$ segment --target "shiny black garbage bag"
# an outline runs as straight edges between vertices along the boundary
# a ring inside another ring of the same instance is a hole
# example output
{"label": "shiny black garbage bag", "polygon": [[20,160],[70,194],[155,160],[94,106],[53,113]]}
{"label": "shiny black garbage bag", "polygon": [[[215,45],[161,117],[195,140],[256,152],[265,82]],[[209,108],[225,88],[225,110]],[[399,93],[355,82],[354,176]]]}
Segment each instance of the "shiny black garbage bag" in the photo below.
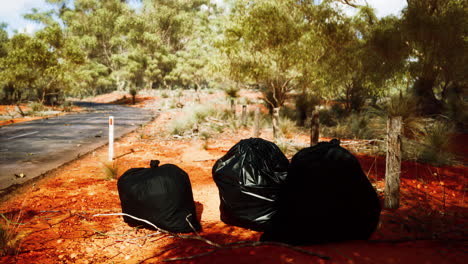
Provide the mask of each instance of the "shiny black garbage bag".
{"label": "shiny black garbage bag", "polygon": [[336,139],[329,142],[322,142],[312,147],[306,148],[300,151],[292,158],[286,182],[280,200],[278,212],[273,218],[271,227],[261,236],[261,241],[274,241],[297,245],[314,244],[350,240],[363,240],[368,239],[377,227],[381,209],[378,197],[373,187],[362,170],[358,160],[349,151],[339,146],[340,142]]}
{"label": "shiny black garbage bag", "polygon": [[220,210],[221,220],[227,224],[248,228],[253,230],[262,231],[267,227],[272,216],[276,213],[278,196],[281,188],[286,178],[289,161],[281,151],[274,143],[258,138],[243,139],[235,145],[221,158],[214,165],[212,171],[213,178],[219,190],[220,202]]}
{"label": "shiny black garbage bag", "polygon": [[[170,232],[179,233],[185,233],[192,232],[193,230],[187,220],[191,223],[193,227],[198,231],[201,227],[197,219],[195,205],[192,192],[191,184],[187,173],[177,166],[172,164],[166,164],[159,167],[159,161],[151,161],[151,168],[133,168],[125,172],[118,180],[118,189],[123,213],[147,220],[158,227]],[[152,228],[152,227],[130,217],[124,216],[124,221],[133,226],[138,225]]]}

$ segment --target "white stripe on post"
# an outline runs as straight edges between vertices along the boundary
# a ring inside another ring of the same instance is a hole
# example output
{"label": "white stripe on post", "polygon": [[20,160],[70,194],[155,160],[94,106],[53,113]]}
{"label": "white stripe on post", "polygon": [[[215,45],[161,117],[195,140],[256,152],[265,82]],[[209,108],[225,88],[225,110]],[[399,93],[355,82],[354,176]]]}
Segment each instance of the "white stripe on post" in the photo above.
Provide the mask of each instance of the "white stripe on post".
{"label": "white stripe on post", "polygon": [[114,153],[114,118],[113,116],[109,116],[109,161],[113,161]]}

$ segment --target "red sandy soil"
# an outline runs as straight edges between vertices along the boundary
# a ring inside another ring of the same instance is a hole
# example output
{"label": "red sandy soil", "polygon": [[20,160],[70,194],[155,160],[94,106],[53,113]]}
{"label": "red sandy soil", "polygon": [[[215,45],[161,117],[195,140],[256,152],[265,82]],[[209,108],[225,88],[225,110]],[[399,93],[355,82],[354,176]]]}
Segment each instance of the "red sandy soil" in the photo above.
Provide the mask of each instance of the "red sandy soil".
{"label": "red sandy soil", "polygon": [[[40,119],[47,118],[52,116],[56,116],[75,112],[79,112],[83,110],[83,109],[79,107],[73,106],[70,112],[61,112],[57,114],[51,115],[32,116],[18,117],[8,119],[4,120],[0,120],[0,126],[8,125],[10,124],[23,122]],[[15,113],[17,112],[16,107],[15,105],[0,105],[0,115],[5,116],[9,115],[9,113]],[[23,104],[21,105],[20,105],[23,112],[26,113],[32,109],[28,106],[29,105]],[[52,110],[59,111],[63,111],[58,107],[46,107]]]}
{"label": "red sandy soil", "polygon": [[[466,167],[438,167],[412,162],[403,162],[401,180],[401,207],[396,210],[383,210],[380,226],[370,241],[357,241],[300,247],[306,250],[328,256],[332,260],[326,260],[285,247],[269,245],[224,248],[208,254],[214,248],[202,241],[170,237],[162,234],[149,236],[155,231],[130,227],[123,221],[121,216],[93,216],[97,214],[121,213],[121,209],[115,179],[106,179],[103,164],[107,157],[107,148],[103,147],[49,173],[40,180],[22,187],[2,200],[0,212],[4,217],[0,222],[10,236],[19,243],[14,253],[0,258],[0,263],[157,263],[174,258],[189,258],[206,252],[203,256],[175,261],[175,263],[217,263],[230,264],[253,263],[465,263],[468,257],[466,239],[467,207],[465,195],[467,190]],[[219,217],[219,198],[217,188],[210,173],[214,162],[228,151],[230,147],[240,140],[251,136],[251,130],[222,133],[209,139],[207,147],[203,147],[205,141],[195,138],[175,139],[165,131],[170,122],[182,114],[182,110],[178,109],[162,113],[152,122],[116,142],[116,160],[118,177],[130,167],[148,167],[150,159],[157,159],[163,163],[174,163],[189,173],[197,208],[203,229],[200,235],[209,240],[223,244],[241,241],[258,241],[261,233],[224,224]],[[363,169],[382,195],[385,161],[383,157],[358,155]],[[261,137],[272,141],[271,131],[264,130]],[[209,98],[202,96],[202,104],[210,103]],[[151,102],[157,104],[163,99],[153,98]],[[143,100],[141,106],[150,101]]]}

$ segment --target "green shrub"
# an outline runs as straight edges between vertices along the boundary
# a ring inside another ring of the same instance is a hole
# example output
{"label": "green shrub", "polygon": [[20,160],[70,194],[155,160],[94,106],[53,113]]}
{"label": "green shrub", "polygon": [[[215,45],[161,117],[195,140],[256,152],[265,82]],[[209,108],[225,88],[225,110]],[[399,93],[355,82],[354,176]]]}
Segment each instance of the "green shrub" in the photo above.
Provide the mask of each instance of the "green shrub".
{"label": "green shrub", "polygon": [[64,101],[61,106],[62,110],[62,111],[67,112],[71,112],[73,107],[73,103],[70,101]]}
{"label": "green shrub", "polygon": [[105,161],[107,162],[102,162],[102,168],[105,175],[105,179],[108,180],[116,179],[118,175],[118,165],[116,161]]}
{"label": "green shrub", "polygon": [[341,119],[346,117],[348,115],[348,111],[345,108],[345,107],[338,103],[336,103],[331,106],[330,111],[333,117],[337,119]]}
{"label": "green shrub", "polygon": [[386,125],[387,120],[389,116],[395,117],[400,116],[402,117],[403,127],[403,133],[405,137],[412,138],[417,138],[425,133],[425,128],[427,125],[427,120],[418,116],[417,113],[417,105],[416,101],[413,97],[409,96],[404,96],[402,94],[395,96],[391,97],[382,107],[374,106],[368,110],[370,113],[380,117],[382,123]]}
{"label": "green shrub", "polygon": [[165,91],[164,90],[161,94],[161,97],[164,98],[169,98],[169,96],[167,92]]}
{"label": "green shrub", "polygon": [[[371,139],[380,138],[385,135],[379,132],[383,131],[379,125],[381,124],[375,120],[365,113],[353,113],[345,118],[340,119],[336,121],[336,125],[332,126],[321,126],[320,128],[321,134],[328,137],[332,137],[354,139]],[[322,123],[322,120],[319,121]]]}
{"label": "green shrub", "polygon": [[456,85],[447,90],[447,96],[446,101],[444,105],[444,114],[455,124],[458,129],[465,130],[468,128],[468,111],[465,110],[468,109],[468,103],[464,100],[463,93],[463,88]]}
{"label": "green shrub", "polygon": [[235,114],[231,111],[228,109],[223,109],[219,111],[218,110],[216,117],[222,120],[224,120],[235,119]]}
{"label": "green shrub", "polygon": [[279,130],[282,136],[289,138],[293,135],[291,134],[297,133],[297,129],[296,124],[294,121],[289,118],[285,117],[280,117],[279,122]]}
{"label": "green shrub", "polygon": [[135,104],[136,102],[136,96],[138,92],[139,91],[135,88],[131,88],[129,92],[132,97],[132,104]]}
{"label": "green shrub", "polygon": [[40,112],[45,110],[45,107],[42,103],[38,102],[32,102],[27,105],[31,108],[31,112],[33,113]]}
{"label": "green shrub", "polygon": [[450,151],[451,136],[455,131],[454,126],[445,122],[437,121],[429,127],[426,132],[422,141],[423,145],[419,158],[421,161],[429,163],[436,165],[449,165],[453,163],[454,159],[453,155]]}
{"label": "green shrub", "polygon": [[169,128],[170,132],[172,135],[176,135],[183,136],[187,131],[191,131],[192,130],[195,123],[189,118],[182,118],[184,119],[179,119],[175,120],[170,124]]}
{"label": "green shrub", "polygon": [[216,109],[210,106],[202,105],[198,105],[188,110],[189,114],[191,112],[196,122],[200,123],[204,121],[207,117],[214,116],[216,115],[217,111]]}
{"label": "green shrub", "polygon": [[229,98],[234,99],[234,98],[238,98],[239,96],[240,89],[238,87],[232,86],[230,86],[224,89],[224,91],[225,95]]}
{"label": "green shrub", "polygon": [[338,122],[336,118],[333,114],[329,109],[322,109],[324,110],[319,110],[319,121],[321,126],[323,125],[328,127],[332,127],[337,125],[338,123],[336,122]]}
{"label": "green shrub", "polygon": [[224,126],[214,123],[211,123],[210,125],[210,129],[211,129],[217,133],[223,133],[224,131]]}

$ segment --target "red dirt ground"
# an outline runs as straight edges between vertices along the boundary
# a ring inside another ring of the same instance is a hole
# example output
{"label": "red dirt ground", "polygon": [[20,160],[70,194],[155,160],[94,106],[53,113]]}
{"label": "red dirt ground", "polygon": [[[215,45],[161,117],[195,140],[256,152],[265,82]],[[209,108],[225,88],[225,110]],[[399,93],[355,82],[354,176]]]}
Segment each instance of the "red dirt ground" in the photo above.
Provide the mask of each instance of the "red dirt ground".
{"label": "red dirt ground", "polygon": [[[19,244],[13,254],[0,258],[0,263],[157,263],[174,258],[186,258],[210,252],[213,248],[202,241],[170,237],[161,234],[149,236],[155,231],[133,228],[124,223],[121,216],[92,216],[96,214],[120,213],[121,209],[115,179],[107,179],[103,169],[107,148],[103,147],[51,172],[42,179],[21,188],[4,198],[0,206],[0,213],[4,216],[0,223]],[[467,190],[466,167],[437,167],[411,162],[403,162],[401,180],[401,207],[396,210],[383,210],[379,228],[370,241],[357,241],[300,247],[309,251],[329,256],[332,260],[326,260],[287,248],[273,245],[223,249],[196,258],[173,261],[177,263],[221,263],[225,264],[258,263],[466,263],[467,255],[466,231],[467,209],[465,194]],[[258,241],[261,233],[224,224],[219,218],[219,198],[217,188],[211,177],[211,169],[215,161],[227,152],[229,148],[240,140],[251,136],[251,131],[243,130],[216,135],[208,140],[208,146],[204,148],[205,141],[195,138],[176,139],[165,132],[167,124],[181,115],[181,110],[173,110],[162,113],[151,123],[115,142],[117,171],[119,176],[128,169],[134,167],[148,167],[150,159],[158,159],[163,163],[173,163],[185,170],[190,176],[195,201],[203,229],[200,235],[218,243],[231,243],[239,241]],[[359,155],[359,159],[364,170],[382,195],[385,161],[383,157]],[[140,107],[150,103],[157,105],[162,99],[142,100]],[[264,130],[262,136],[271,141],[271,131]],[[211,103],[210,99],[203,97],[202,103]]]}
{"label": "red dirt ground", "polygon": [[[0,120],[0,126],[8,125],[10,124],[23,122],[40,119],[51,117],[52,116],[50,114],[49,116],[32,116],[18,117],[2,120]],[[16,107],[15,105],[0,105],[0,115],[5,116],[16,113],[17,112]],[[75,112],[79,112],[83,110],[79,107],[73,106],[73,107],[70,112],[61,112],[57,114],[52,115],[53,116],[56,116],[70,113]],[[21,107],[22,111],[26,113],[27,112],[31,110],[31,108],[25,104],[22,104]],[[56,110],[60,111],[62,110],[58,107],[47,107],[51,110]]]}

